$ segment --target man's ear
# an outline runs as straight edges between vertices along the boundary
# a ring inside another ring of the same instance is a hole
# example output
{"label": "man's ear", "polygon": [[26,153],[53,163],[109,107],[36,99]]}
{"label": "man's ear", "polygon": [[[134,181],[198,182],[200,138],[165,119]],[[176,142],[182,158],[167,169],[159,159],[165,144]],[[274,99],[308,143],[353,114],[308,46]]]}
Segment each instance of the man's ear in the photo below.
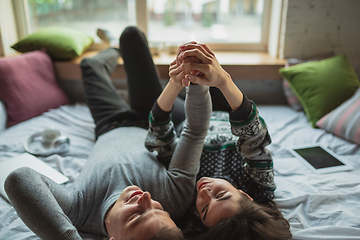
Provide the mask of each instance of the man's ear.
{"label": "man's ear", "polygon": [[112,237],[108,240],[114,240],[114,238]]}
{"label": "man's ear", "polygon": [[251,197],[245,192],[241,190],[238,190],[240,193],[246,196],[252,201],[253,201],[253,198]]}

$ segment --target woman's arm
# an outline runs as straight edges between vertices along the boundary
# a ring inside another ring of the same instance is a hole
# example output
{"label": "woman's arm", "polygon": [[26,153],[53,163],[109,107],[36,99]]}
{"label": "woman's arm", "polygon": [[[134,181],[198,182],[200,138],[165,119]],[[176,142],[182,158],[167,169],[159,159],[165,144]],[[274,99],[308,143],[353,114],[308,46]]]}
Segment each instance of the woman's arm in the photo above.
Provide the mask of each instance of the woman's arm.
{"label": "woman's arm", "polygon": [[244,182],[245,191],[257,202],[265,202],[274,199],[274,191],[276,187],[274,180],[274,172],[272,155],[271,154],[266,147],[272,142],[265,122],[259,115],[256,105],[245,97],[244,102],[248,101],[251,108],[250,114],[245,118],[246,115],[243,110],[244,104],[238,109],[230,113],[230,120],[232,133],[239,138],[237,142],[237,150],[246,162],[244,174],[245,174],[244,179],[249,179]]}
{"label": "woman's arm", "polygon": [[171,110],[176,99],[179,93],[183,87],[181,80],[185,76],[184,72],[179,71],[175,60],[170,64],[169,73],[170,79],[162,92],[159,97],[156,101],[149,115],[149,131],[146,138],[145,142],[145,146],[150,152],[157,151],[158,154],[157,157],[160,162],[167,167],[174,151],[177,143],[177,139],[173,123],[170,116]]}
{"label": "woman's arm", "polygon": [[181,80],[185,74],[185,72],[183,72],[179,71],[178,66],[175,60],[170,64],[169,70],[169,74],[170,78],[169,81],[162,92],[157,100],[158,105],[163,111],[170,112],[175,101],[175,100],[182,89],[183,87]]}

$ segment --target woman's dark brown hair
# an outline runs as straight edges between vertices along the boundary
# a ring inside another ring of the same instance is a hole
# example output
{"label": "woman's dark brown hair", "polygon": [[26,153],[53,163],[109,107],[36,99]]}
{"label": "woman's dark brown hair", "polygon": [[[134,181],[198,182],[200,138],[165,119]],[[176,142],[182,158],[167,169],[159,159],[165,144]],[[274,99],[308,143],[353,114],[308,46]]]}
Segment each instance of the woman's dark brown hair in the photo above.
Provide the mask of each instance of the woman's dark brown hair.
{"label": "woman's dark brown hair", "polygon": [[242,198],[239,202],[239,212],[232,217],[224,219],[214,227],[205,230],[204,228],[200,231],[192,231],[185,234],[189,239],[206,240],[241,240],[239,239],[248,240],[283,240],[292,239],[292,235],[290,231],[290,224],[283,216],[273,201],[268,202],[265,204],[258,204],[252,201],[248,198]]}

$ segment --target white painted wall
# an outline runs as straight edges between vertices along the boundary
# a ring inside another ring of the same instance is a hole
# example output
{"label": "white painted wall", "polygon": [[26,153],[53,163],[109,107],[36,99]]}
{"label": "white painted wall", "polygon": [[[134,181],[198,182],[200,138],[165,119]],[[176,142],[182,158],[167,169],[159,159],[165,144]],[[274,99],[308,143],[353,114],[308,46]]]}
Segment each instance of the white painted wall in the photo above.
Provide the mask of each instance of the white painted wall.
{"label": "white painted wall", "polygon": [[288,6],[287,10],[285,31],[282,31],[283,44],[280,55],[283,55],[284,58],[298,58],[305,59],[333,51],[336,54],[345,53],[348,57],[358,76],[360,77],[360,0],[286,0]]}

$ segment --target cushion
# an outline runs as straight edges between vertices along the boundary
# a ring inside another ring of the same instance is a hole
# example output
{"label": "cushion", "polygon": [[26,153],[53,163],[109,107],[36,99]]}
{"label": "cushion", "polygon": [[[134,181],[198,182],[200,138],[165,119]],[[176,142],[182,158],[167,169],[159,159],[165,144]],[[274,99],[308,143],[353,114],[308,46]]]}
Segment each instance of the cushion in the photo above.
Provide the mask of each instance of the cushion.
{"label": "cushion", "polygon": [[[290,85],[286,79],[284,79],[283,82],[283,86],[284,94],[290,107],[296,111],[302,111],[304,110],[299,99],[297,98],[296,94],[292,90]],[[311,61],[315,61],[324,59],[335,56],[333,52],[329,52],[307,59],[308,60],[303,60],[295,58],[291,58],[287,59],[287,61],[285,65],[285,67],[287,67]]]}
{"label": "cushion", "polygon": [[5,107],[4,103],[0,100],[0,131],[4,130],[6,128],[7,116]]}
{"label": "cushion", "polygon": [[[292,109],[293,109],[296,111],[302,111],[303,109],[303,108],[300,101],[297,97],[296,95],[291,88],[291,87],[288,81],[284,79],[283,82],[283,86],[284,94],[288,103]],[[285,66],[287,67],[287,63]]]}
{"label": "cushion", "polygon": [[352,97],[343,103],[338,107],[320,119],[316,124],[320,128],[325,130],[347,140],[355,143],[360,145],[360,87]]}
{"label": "cushion", "polygon": [[68,98],[57,84],[51,59],[44,51],[34,51],[32,52],[13,57],[0,58],[0,99],[5,103],[7,114],[7,126],[11,126],[40,114],[52,108],[69,103]]}
{"label": "cushion", "polygon": [[69,60],[80,55],[87,49],[88,49],[93,42],[93,38],[85,33],[77,30],[68,28],[60,27],[46,27],[48,28],[43,28],[38,31],[31,34],[21,39],[11,47],[17,51],[23,53],[44,48],[46,49],[52,59],[59,60]]}
{"label": "cushion", "polygon": [[359,81],[353,68],[344,54],[322,60],[303,63],[288,67],[289,68],[280,68],[279,72],[289,83],[292,89],[300,101],[310,122],[313,127],[316,127],[316,122],[322,117],[337,107],[352,96],[359,86]]}

